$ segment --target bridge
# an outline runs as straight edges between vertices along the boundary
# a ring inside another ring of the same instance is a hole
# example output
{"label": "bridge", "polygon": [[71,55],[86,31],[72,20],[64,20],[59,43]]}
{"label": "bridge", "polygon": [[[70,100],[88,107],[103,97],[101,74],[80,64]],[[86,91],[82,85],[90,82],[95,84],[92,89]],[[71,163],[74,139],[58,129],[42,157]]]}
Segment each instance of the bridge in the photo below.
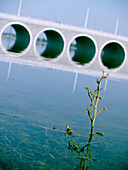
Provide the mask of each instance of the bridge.
{"label": "bridge", "polygon": [[[95,75],[100,75],[102,70],[109,72],[111,77],[115,78],[128,79],[128,57],[127,59],[128,51],[128,38],[114,34],[102,32],[103,31],[92,30],[85,28],[63,24],[61,23],[46,21],[38,19],[33,19],[28,17],[24,17],[12,15],[8,14],[0,13],[0,60],[6,62],[13,63],[11,62],[39,67],[52,68],[62,70],[69,71],[82,74]],[[4,44],[3,37],[10,38],[11,36],[14,41],[12,45],[7,48]],[[9,35],[4,31],[11,27],[13,29],[13,33]]]}

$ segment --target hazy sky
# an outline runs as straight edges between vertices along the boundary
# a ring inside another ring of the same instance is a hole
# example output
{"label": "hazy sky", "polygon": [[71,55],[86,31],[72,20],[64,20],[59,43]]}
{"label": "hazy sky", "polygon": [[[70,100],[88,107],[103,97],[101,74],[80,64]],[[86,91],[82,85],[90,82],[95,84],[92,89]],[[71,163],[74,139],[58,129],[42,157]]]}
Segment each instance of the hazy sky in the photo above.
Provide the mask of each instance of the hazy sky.
{"label": "hazy sky", "polygon": [[[114,33],[116,22],[118,18],[119,20],[118,34],[124,35],[128,36],[128,23],[127,19],[128,15],[128,0],[22,0],[21,16],[28,16],[36,18],[41,18],[41,19],[54,21],[61,22],[66,24],[77,25],[83,27],[84,25],[87,9],[88,7],[90,10],[87,27],[89,28],[96,29],[108,32]],[[14,14],[16,15],[18,10],[19,0],[0,0],[0,12],[4,12]]]}

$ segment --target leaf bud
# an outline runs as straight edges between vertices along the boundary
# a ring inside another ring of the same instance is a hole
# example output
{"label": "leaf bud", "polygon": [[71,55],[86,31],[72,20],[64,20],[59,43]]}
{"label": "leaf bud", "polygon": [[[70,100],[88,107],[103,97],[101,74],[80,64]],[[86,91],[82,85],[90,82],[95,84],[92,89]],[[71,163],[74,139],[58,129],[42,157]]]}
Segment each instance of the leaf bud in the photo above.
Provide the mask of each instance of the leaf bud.
{"label": "leaf bud", "polygon": [[103,110],[107,111],[107,108],[103,108]]}

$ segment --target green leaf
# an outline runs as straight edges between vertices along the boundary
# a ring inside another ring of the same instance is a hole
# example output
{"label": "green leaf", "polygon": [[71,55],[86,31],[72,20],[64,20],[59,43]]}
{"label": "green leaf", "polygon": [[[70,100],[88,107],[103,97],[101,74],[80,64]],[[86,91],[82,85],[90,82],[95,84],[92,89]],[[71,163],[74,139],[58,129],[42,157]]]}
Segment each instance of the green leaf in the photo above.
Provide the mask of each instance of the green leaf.
{"label": "green leaf", "polygon": [[97,83],[98,85],[100,82],[98,79],[98,77],[96,81]]}
{"label": "green leaf", "polygon": [[72,128],[69,128],[68,124],[66,124],[66,128],[68,128],[64,131],[66,131],[65,135],[70,135],[68,136],[75,137],[71,134],[73,134],[72,131],[74,131],[70,129]]}
{"label": "green leaf", "polygon": [[88,110],[89,114],[91,114],[92,110]]}
{"label": "green leaf", "polygon": [[73,148],[74,150],[78,149],[78,145],[77,144],[73,144]]}
{"label": "green leaf", "polygon": [[69,141],[69,145],[71,145],[76,142],[74,141]]}
{"label": "green leaf", "polygon": [[86,86],[85,89],[87,89],[89,91],[92,89],[88,86]]}
{"label": "green leaf", "polygon": [[93,92],[96,93],[98,91],[96,90]]}
{"label": "green leaf", "polygon": [[94,94],[91,90],[90,94],[91,92],[91,95],[95,95]]}
{"label": "green leaf", "polygon": [[103,110],[108,111],[107,108],[103,108]]}
{"label": "green leaf", "polygon": [[90,107],[94,106],[92,105],[94,104],[90,104]]}
{"label": "green leaf", "polygon": [[96,134],[100,136],[104,136],[104,133],[102,132],[96,132]]}
{"label": "green leaf", "polygon": [[99,96],[99,99],[103,99],[105,97]]}
{"label": "green leaf", "polygon": [[108,78],[109,74],[109,73],[105,75],[104,78]]}
{"label": "green leaf", "polygon": [[97,95],[93,94],[93,98],[97,97],[95,96]]}

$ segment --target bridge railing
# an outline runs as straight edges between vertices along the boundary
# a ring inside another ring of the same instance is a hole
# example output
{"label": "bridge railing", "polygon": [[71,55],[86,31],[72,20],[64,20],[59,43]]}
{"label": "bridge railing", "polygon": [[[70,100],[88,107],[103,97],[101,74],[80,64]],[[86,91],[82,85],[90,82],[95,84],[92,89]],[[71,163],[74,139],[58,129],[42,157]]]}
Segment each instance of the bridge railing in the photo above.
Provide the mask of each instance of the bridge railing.
{"label": "bridge railing", "polygon": [[3,18],[8,19],[6,18],[13,20],[23,21],[24,22],[31,23],[39,25],[46,25],[50,27],[54,26],[57,27],[69,30],[74,31],[82,32],[87,34],[88,33],[94,34],[94,35],[96,34],[97,35],[106,37],[119,39],[124,41],[128,41],[128,37],[111,33],[105,32],[100,30],[88,29],[86,28],[85,30],[83,27],[71,25],[65,24],[58,22],[49,21],[40,19],[33,18],[29,17],[21,16],[17,16],[13,14],[4,13],[0,13],[0,18]]}

